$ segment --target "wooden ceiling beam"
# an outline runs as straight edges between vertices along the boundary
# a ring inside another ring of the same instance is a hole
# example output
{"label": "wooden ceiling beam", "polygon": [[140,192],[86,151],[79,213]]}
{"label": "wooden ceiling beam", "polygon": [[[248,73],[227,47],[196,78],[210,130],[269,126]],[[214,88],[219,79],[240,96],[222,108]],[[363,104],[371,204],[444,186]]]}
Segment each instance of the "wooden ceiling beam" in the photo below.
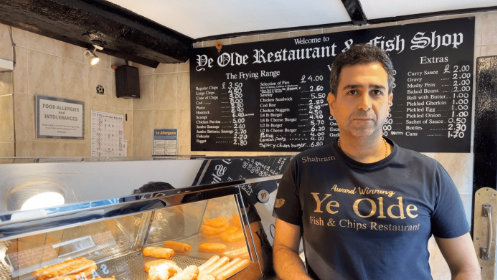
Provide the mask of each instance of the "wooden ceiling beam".
{"label": "wooden ceiling beam", "polygon": [[96,44],[104,48],[101,52],[152,67],[157,67],[159,63],[177,63],[186,62],[193,43],[193,39],[165,27],[125,9],[111,3],[101,0],[0,0],[0,22],[9,25],[45,36],[83,47],[89,48]]}
{"label": "wooden ceiling beam", "polygon": [[350,17],[353,24],[359,26],[364,25],[368,23],[366,16],[363,10],[359,0],[342,0],[342,2],[345,8]]}

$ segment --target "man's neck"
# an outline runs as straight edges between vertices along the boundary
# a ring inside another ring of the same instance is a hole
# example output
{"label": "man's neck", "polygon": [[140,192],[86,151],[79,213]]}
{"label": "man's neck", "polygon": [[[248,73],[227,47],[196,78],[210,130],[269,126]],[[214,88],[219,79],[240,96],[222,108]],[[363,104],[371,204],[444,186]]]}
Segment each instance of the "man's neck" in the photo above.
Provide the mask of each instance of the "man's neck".
{"label": "man's neck", "polygon": [[343,152],[349,157],[359,162],[364,163],[372,163],[377,162],[387,157],[391,152],[391,146],[383,138],[380,133],[380,135],[376,135],[367,137],[348,137],[344,135],[339,137],[339,145]]}

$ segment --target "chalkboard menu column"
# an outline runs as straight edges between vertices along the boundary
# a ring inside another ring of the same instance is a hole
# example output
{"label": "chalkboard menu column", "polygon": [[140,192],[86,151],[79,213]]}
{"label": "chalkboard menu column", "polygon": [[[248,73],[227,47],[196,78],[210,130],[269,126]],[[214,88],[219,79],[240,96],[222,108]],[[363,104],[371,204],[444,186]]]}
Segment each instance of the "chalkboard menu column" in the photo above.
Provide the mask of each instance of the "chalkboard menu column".
{"label": "chalkboard menu column", "polygon": [[[422,137],[466,138],[470,113],[471,111],[472,67],[466,62],[456,64],[444,63],[424,65],[425,70],[421,69],[418,71],[407,71],[406,86],[402,92],[406,92],[405,100],[398,100],[405,103],[405,110],[400,109],[395,113],[405,113],[403,118],[402,114],[398,114],[397,121],[388,120],[383,127],[384,135],[387,136],[405,135],[414,139]],[[442,57],[442,60],[448,62],[448,59]],[[423,65],[423,57],[422,60],[420,65]]]}
{"label": "chalkboard menu column", "polygon": [[338,126],[329,111],[327,100],[330,70],[334,58],[354,44],[363,43],[378,46],[388,53],[392,60],[395,70],[395,82],[393,90],[393,105],[388,118],[383,127],[384,135],[403,147],[422,152],[470,152],[472,99],[473,87],[472,83],[474,51],[474,18],[466,18],[319,35],[224,46],[220,52],[214,47],[193,49],[190,66],[191,80],[192,151],[283,151],[294,152],[324,145],[339,136]]}

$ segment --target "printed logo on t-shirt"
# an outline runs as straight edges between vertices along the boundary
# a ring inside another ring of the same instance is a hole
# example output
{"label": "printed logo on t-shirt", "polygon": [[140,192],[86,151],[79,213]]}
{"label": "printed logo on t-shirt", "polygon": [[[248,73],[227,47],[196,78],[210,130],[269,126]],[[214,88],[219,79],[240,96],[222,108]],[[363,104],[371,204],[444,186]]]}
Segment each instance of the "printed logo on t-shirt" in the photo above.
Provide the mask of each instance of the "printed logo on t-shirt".
{"label": "printed logo on t-shirt", "polygon": [[323,162],[332,161],[336,160],[335,156],[319,157],[309,157],[305,156],[307,157],[302,157],[302,163],[315,162]]}
{"label": "printed logo on t-shirt", "polygon": [[282,207],[285,202],[285,200],[281,198],[280,199],[276,199],[274,206],[275,208],[279,208]]}
{"label": "printed logo on t-shirt", "polygon": [[[418,217],[418,209],[416,205],[412,204],[405,205],[403,197],[399,196],[395,197],[395,192],[387,190],[375,189],[367,187],[342,188],[335,184],[330,189],[331,193],[325,193],[311,192],[312,197],[311,201],[315,202],[315,208],[312,210],[314,214],[310,216],[309,222],[313,225],[320,226],[338,227],[357,230],[384,231],[416,231],[420,230],[420,225],[416,218]],[[334,199],[333,195],[339,196],[344,195],[352,195],[356,197],[351,205],[344,205],[340,203],[340,199]],[[360,219],[365,220],[374,218],[374,221],[366,222],[359,222],[352,218],[342,218],[351,216]],[[378,219],[384,219],[385,222],[378,222]]]}

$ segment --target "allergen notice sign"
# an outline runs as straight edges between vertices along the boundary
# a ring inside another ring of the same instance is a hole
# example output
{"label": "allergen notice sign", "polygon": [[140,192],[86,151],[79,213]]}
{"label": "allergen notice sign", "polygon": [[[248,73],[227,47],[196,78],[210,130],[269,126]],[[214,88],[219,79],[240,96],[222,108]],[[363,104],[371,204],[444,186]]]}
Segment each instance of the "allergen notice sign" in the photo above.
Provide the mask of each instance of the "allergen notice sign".
{"label": "allergen notice sign", "polygon": [[36,138],[56,138],[79,139],[84,139],[84,102],[45,96],[36,96]]}

